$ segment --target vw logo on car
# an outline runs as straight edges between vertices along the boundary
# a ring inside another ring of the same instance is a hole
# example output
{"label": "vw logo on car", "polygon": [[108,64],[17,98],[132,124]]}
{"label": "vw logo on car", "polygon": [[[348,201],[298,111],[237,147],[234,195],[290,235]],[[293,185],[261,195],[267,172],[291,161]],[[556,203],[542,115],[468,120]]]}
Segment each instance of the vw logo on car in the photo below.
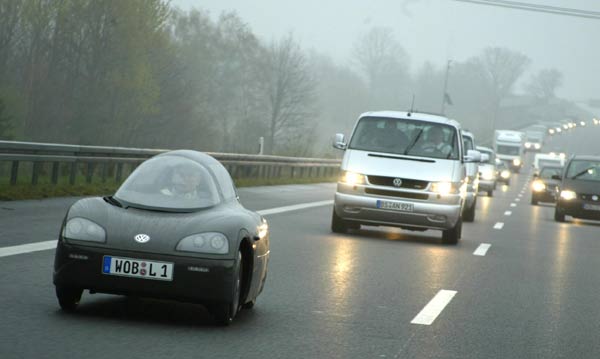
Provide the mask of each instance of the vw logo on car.
{"label": "vw logo on car", "polygon": [[395,178],[393,181],[393,185],[396,187],[401,187],[403,182],[402,179],[398,178]]}
{"label": "vw logo on car", "polygon": [[134,238],[136,242],[141,243],[145,243],[149,241],[150,240],[150,236],[146,234],[137,234]]}

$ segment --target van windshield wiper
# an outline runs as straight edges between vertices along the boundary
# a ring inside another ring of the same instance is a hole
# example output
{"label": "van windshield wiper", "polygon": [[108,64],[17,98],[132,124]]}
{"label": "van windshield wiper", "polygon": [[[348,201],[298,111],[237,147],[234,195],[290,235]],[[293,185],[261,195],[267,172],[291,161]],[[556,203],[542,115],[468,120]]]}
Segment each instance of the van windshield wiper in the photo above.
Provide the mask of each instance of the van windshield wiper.
{"label": "van windshield wiper", "polygon": [[407,147],[403,154],[405,155],[409,155],[408,154],[416,144],[420,137],[423,132],[423,128],[421,128],[419,132],[415,137],[411,144]]}

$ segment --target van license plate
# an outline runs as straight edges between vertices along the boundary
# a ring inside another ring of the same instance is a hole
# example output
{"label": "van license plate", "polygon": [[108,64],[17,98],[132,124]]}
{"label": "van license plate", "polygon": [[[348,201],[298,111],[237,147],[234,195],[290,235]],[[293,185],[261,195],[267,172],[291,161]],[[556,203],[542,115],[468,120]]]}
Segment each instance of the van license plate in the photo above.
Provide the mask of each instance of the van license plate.
{"label": "van license plate", "polygon": [[118,257],[108,256],[103,256],[102,274],[139,278],[155,280],[172,281],[173,275],[173,263],[152,261]]}
{"label": "van license plate", "polygon": [[396,202],[389,201],[377,200],[377,208],[382,209],[399,211],[406,212],[412,212],[414,211],[414,207],[412,203]]}

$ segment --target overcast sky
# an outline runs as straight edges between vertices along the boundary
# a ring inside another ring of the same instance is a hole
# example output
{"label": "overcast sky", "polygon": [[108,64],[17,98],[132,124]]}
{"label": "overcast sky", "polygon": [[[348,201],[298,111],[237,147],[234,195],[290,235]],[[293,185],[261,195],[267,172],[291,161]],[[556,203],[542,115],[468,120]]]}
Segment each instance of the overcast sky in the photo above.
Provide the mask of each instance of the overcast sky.
{"label": "overcast sky", "polygon": [[[576,100],[600,97],[600,51],[598,47],[598,36],[600,32],[600,20],[551,15],[457,2],[450,0],[202,0],[172,0],[173,4],[184,9],[195,7],[207,10],[215,17],[223,11],[236,11],[252,28],[257,35],[265,40],[272,40],[292,30],[304,46],[327,54],[339,62],[350,65],[353,43],[358,36],[374,26],[385,26],[393,28],[398,38],[411,57],[411,69],[416,70],[427,60],[443,67],[447,59],[463,60],[477,54],[486,46],[501,46],[520,51],[531,58],[530,72],[545,68],[556,68],[565,74],[565,83],[558,95]],[[533,3],[600,11],[600,0],[521,0]]]}

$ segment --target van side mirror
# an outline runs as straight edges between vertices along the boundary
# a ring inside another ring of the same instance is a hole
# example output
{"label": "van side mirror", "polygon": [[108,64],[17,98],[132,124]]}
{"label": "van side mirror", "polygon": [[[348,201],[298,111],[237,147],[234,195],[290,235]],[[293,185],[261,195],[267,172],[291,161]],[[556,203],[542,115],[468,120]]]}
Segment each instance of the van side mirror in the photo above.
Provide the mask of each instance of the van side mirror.
{"label": "van side mirror", "polygon": [[473,163],[481,162],[481,154],[479,151],[473,150],[468,150],[466,156],[464,156],[464,161],[467,162],[475,162]]}
{"label": "van side mirror", "polygon": [[562,180],[561,176],[559,175],[553,175],[552,174],[551,179],[556,180],[560,180],[558,181]]}
{"label": "van side mirror", "polygon": [[340,133],[337,133],[333,142],[333,147],[337,149],[344,150],[346,149],[347,145],[345,142],[345,138],[344,134]]}
{"label": "van side mirror", "polygon": [[481,154],[481,158],[480,162],[483,163],[488,163],[490,159],[489,155],[485,153],[483,153]]}

